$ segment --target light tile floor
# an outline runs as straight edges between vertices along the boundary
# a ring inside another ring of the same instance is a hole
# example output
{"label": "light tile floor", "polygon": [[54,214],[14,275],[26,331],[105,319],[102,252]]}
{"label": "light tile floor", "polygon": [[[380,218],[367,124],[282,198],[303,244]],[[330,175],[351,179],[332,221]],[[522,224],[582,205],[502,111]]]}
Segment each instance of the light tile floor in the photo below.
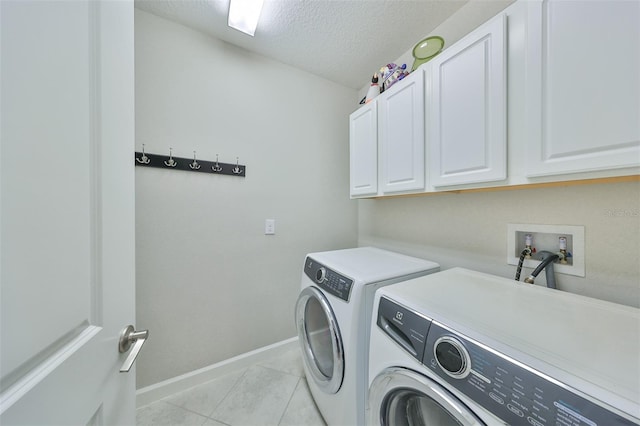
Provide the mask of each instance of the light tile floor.
{"label": "light tile floor", "polygon": [[295,349],[277,357],[170,396],[151,404],[141,407],[137,411],[137,426],[161,425],[184,426],[262,426],[271,425],[294,426],[324,426],[325,424],[316,407],[307,386],[299,351]]}

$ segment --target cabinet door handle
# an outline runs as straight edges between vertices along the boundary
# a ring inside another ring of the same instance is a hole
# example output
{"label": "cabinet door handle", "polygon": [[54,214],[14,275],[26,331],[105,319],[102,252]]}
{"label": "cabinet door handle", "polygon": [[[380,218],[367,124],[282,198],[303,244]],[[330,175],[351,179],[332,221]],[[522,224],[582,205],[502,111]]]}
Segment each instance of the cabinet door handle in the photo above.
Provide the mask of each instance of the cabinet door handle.
{"label": "cabinet door handle", "polygon": [[148,330],[135,331],[133,325],[129,325],[124,328],[120,336],[119,343],[119,352],[122,353],[128,352],[132,344],[134,345],[120,370],[120,372],[129,372],[149,334]]}

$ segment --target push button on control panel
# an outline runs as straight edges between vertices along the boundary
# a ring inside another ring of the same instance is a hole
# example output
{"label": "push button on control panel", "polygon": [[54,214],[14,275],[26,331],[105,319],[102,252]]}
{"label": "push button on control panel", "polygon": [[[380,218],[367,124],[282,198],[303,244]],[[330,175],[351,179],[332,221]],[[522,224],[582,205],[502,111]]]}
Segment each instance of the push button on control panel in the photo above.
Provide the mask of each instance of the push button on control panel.
{"label": "push button on control panel", "polygon": [[544,426],[544,424],[538,421],[532,417],[528,417],[527,420],[531,425],[536,426]]}
{"label": "push button on control panel", "polygon": [[507,404],[507,408],[513,413],[519,417],[524,417],[524,415],[523,411],[511,404]]}
{"label": "push button on control panel", "polygon": [[502,405],[503,403],[504,405],[504,399],[501,397],[492,392],[489,392],[489,397],[498,403]]}

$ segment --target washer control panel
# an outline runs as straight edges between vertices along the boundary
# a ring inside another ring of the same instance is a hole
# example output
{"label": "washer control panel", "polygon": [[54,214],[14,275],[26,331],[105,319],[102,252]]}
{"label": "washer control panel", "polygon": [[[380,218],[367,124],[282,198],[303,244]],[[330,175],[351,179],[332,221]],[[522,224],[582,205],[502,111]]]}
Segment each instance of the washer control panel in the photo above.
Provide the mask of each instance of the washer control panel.
{"label": "washer control panel", "polygon": [[[597,404],[579,395],[571,388],[538,372],[467,337],[435,321],[429,320],[424,314],[420,314],[383,296],[379,301],[377,309],[377,326],[407,352],[421,361],[424,366],[460,392],[510,425],[555,426],[589,426],[640,425],[620,416]],[[424,349],[419,347],[424,341]]]}
{"label": "washer control panel", "polygon": [[333,295],[347,302],[349,301],[350,296],[353,285],[353,280],[328,268],[310,257],[306,257],[304,272],[311,280],[324,290]]}
{"label": "washer control panel", "polygon": [[509,424],[541,426],[546,425],[571,426],[620,425],[633,425],[636,424],[578,395],[562,384],[548,379],[531,369],[526,368],[505,356],[489,350],[461,335],[445,328],[434,321],[430,328],[424,353],[423,364],[444,380],[464,394]]}

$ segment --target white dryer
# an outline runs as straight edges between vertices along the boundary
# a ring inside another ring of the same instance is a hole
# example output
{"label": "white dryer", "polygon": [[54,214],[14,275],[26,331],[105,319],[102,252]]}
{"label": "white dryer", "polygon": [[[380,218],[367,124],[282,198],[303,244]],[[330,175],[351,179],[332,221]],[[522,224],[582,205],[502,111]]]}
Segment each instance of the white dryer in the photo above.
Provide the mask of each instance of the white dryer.
{"label": "white dryer", "polygon": [[302,352],[303,364],[309,387],[318,408],[328,425],[333,426],[345,425],[350,426],[363,425],[365,421],[365,404],[367,387],[369,332],[375,290],[384,286],[439,271],[439,264],[371,247],[365,247],[308,254],[305,260],[300,294],[295,309],[295,320]]}
{"label": "white dryer", "polygon": [[534,425],[585,426],[640,425],[640,310],[629,307],[458,268],[445,271],[377,290],[371,328],[369,374],[368,423],[374,425]]}

